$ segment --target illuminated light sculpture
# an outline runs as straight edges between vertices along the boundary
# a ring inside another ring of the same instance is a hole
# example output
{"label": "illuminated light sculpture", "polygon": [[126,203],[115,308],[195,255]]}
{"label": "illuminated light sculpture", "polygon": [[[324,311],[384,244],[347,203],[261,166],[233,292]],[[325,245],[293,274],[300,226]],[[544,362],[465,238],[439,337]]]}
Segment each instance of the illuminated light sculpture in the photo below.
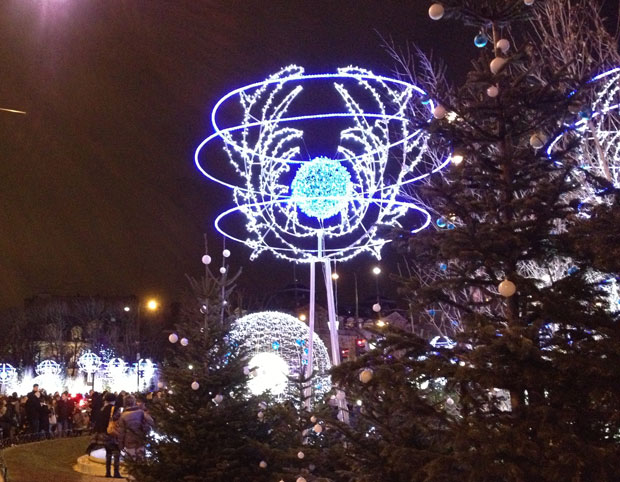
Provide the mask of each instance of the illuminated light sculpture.
{"label": "illuminated light sculpture", "polygon": [[127,367],[127,363],[123,359],[119,358],[111,358],[106,364],[106,371],[107,375],[111,378],[117,378],[125,374]]}
{"label": "illuminated light sculpture", "polygon": [[37,384],[42,388],[51,393],[62,390],[63,384],[60,376],[61,372],[61,366],[56,362],[52,360],[44,360],[35,367],[35,371],[37,375],[32,381],[33,384]]}
{"label": "illuminated light sculpture", "polygon": [[138,390],[146,390],[149,386],[156,372],[156,365],[149,359],[141,359],[136,363],[134,365],[134,370],[136,371],[138,378]]}
{"label": "illuminated light sculpture", "polygon": [[[252,371],[249,387],[253,394],[259,394],[269,389],[272,394],[282,399],[294,394],[294,385],[287,378],[302,375],[310,362],[310,354],[309,345],[310,333],[308,325],[291,315],[284,313],[267,311],[247,315],[235,321],[230,335],[248,350],[250,358],[249,367]],[[317,337],[313,342],[314,353],[312,364],[314,375],[312,388],[316,399],[331,390],[331,382],[328,373],[331,367],[328,352],[322,341]]]}
{"label": "illuminated light sculpture", "polygon": [[449,337],[443,336],[437,336],[432,339],[431,338],[430,345],[434,348],[441,348],[452,349],[456,346],[456,342],[455,342],[451,339]]}
{"label": "illuminated light sculpture", "polygon": [[11,365],[6,363],[0,363],[0,393],[3,393],[5,391],[15,383],[17,379],[17,372],[15,368]]}
{"label": "illuminated light sculpture", "polygon": [[[265,80],[234,90],[220,99],[212,110],[211,119],[214,132],[199,145],[195,154],[196,165],[206,177],[231,189],[236,206],[221,213],[215,220],[216,229],[226,237],[245,244],[252,249],[251,260],[266,251],[286,260],[310,263],[310,333],[314,333],[315,263],[323,262],[327,294],[332,360],[339,365],[340,355],[330,261],[344,261],[367,252],[380,260],[382,247],[389,241],[380,235],[381,228],[393,226],[406,227],[414,233],[425,228],[431,221],[428,211],[404,197],[403,187],[426,177],[450,164],[450,158],[439,161],[426,155],[427,136],[420,127],[431,120],[435,106],[422,89],[406,81],[375,75],[370,71],[354,67],[341,68],[335,73],[306,75],[302,67],[289,66]],[[201,161],[203,149],[214,139],[220,139],[233,168],[227,177],[221,166],[206,168]],[[246,234],[234,234],[224,226],[227,219],[240,214],[246,218]],[[239,119],[224,127],[220,120],[224,116]],[[313,354],[313,337],[309,340],[310,366]],[[310,101],[295,102],[309,91]],[[346,410],[346,403],[340,398],[342,411]],[[316,106],[316,110],[308,111],[308,105]]]}
{"label": "illuminated light sculpture", "polygon": [[97,372],[101,365],[101,358],[93,352],[89,351],[85,351],[78,359],[78,365],[81,371],[85,372],[86,374],[91,375]]}
{"label": "illuminated light sculpture", "polygon": [[42,376],[57,376],[61,373],[61,368],[59,364],[52,360],[45,360],[41,362],[36,366],[36,371],[37,375]]}

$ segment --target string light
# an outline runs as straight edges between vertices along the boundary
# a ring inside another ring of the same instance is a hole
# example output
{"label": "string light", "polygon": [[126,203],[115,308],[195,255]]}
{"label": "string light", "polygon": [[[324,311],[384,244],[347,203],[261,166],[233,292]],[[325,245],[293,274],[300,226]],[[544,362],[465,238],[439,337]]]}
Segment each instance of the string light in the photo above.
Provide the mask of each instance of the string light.
{"label": "string light", "polygon": [[[267,251],[286,260],[309,262],[318,258],[318,240],[322,239],[325,245],[320,255],[339,261],[350,259],[365,251],[380,259],[380,250],[389,240],[379,235],[379,226],[401,226],[400,221],[408,212],[415,211],[412,233],[424,229],[430,222],[430,216],[425,209],[402,197],[404,185],[421,180],[446,166],[451,160],[436,161],[425,156],[428,135],[416,126],[421,122],[428,122],[435,107],[433,102],[421,103],[429,98],[421,88],[404,81],[376,75],[370,71],[354,67],[341,68],[334,74],[305,74],[302,67],[290,66],[264,80],[232,91],[217,102],[211,116],[214,133],[201,143],[195,154],[196,165],[208,178],[232,189],[235,206],[221,213],[215,220],[216,229],[226,237],[245,244],[253,250],[252,259]],[[303,153],[308,151],[304,136],[316,122],[328,120],[331,126],[340,123],[340,142],[329,149],[337,155],[304,158]],[[237,179],[230,181],[213,176],[201,163],[201,152],[208,142],[221,138]],[[326,88],[337,93],[344,108],[343,112],[324,104],[322,112],[291,116],[288,111],[306,88],[324,95]],[[220,110],[232,108],[236,99],[240,103],[242,114],[237,125],[221,128],[217,121]],[[224,227],[226,218],[239,214],[245,216],[247,238],[232,236]],[[411,105],[417,103],[416,119],[411,117]]]}

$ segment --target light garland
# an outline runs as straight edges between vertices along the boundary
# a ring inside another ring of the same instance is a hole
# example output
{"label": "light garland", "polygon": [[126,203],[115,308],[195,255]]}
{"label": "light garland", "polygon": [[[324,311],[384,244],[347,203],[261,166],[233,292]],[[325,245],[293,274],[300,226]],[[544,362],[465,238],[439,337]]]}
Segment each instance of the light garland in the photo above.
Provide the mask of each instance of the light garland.
{"label": "light garland", "polygon": [[[249,369],[257,369],[251,376],[249,387],[253,393],[260,393],[267,389],[280,398],[286,398],[296,395],[294,383],[289,380],[288,376],[296,377],[303,373],[308,362],[308,350],[309,328],[305,323],[286,313],[266,311],[247,315],[234,322],[230,337],[236,340],[248,350],[250,358]],[[328,350],[316,334],[313,338],[314,353],[312,366],[316,374],[312,382],[313,391],[316,397],[328,392],[331,388],[331,382],[328,373],[331,367]],[[286,373],[282,372],[286,366]]]}
{"label": "light garland", "polygon": [[[416,124],[427,123],[435,106],[422,89],[410,83],[376,75],[369,71],[353,67],[340,68],[337,73],[307,75],[299,66],[289,66],[265,80],[232,91],[217,102],[211,116],[214,133],[201,143],[195,154],[196,165],[208,178],[232,189],[235,205],[218,216],[214,225],[224,236],[247,245],[253,250],[252,259],[266,251],[286,260],[310,262],[318,257],[318,239],[325,241],[320,256],[343,262],[367,251],[379,259],[382,247],[389,241],[380,236],[377,228],[387,226],[403,227],[402,219],[408,212],[415,211],[418,217],[405,223],[415,225],[411,232],[422,230],[430,223],[430,216],[424,208],[401,198],[403,186],[422,179],[446,166],[451,161],[447,158],[437,165],[425,156],[427,136]],[[201,163],[201,152],[208,143],[216,138],[221,139],[234,171],[235,181],[228,181],[211,174]],[[335,92],[346,109],[340,112],[326,100],[321,113],[301,113],[295,102],[305,88],[327,100]],[[330,156],[313,156],[308,152],[316,149],[308,138],[322,132],[329,123],[328,129],[339,133],[339,143],[331,147],[325,141],[320,150],[337,153]],[[234,107],[233,100],[238,100],[243,114],[238,125],[221,128],[218,122],[220,111]],[[247,238],[230,234],[223,226],[225,218],[240,214],[245,215]],[[424,101],[422,118],[414,120],[408,111],[416,100]]]}

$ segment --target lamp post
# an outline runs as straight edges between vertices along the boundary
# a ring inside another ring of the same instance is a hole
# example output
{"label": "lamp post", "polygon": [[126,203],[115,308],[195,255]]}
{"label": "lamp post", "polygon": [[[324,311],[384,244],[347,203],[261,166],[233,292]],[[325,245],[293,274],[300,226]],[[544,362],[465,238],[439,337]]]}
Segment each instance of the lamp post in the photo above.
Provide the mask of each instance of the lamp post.
{"label": "lamp post", "polygon": [[[136,315],[136,329],[137,333],[136,340],[136,363],[137,385],[137,391],[140,392],[140,382],[141,378],[140,369],[140,361],[141,357],[140,352],[140,339],[141,317],[141,303],[139,300],[137,304]],[[156,298],[151,298],[146,301],[145,305],[146,309],[150,312],[156,312],[159,308],[160,303]],[[128,312],[132,310],[129,306],[125,306],[123,311]]]}

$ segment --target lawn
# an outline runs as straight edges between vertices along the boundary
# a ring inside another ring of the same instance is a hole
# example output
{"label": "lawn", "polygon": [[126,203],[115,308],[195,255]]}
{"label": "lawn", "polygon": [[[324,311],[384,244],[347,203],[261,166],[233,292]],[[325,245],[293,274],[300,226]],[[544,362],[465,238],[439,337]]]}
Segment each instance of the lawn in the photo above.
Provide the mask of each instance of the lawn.
{"label": "lawn", "polygon": [[3,450],[3,454],[8,470],[8,482],[92,482],[106,480],[99,477],[93,477],[73,471],[73,466],[79,456],[84,455],[89,442],[89,437],[72,437],[32,443],[13,447]]}

